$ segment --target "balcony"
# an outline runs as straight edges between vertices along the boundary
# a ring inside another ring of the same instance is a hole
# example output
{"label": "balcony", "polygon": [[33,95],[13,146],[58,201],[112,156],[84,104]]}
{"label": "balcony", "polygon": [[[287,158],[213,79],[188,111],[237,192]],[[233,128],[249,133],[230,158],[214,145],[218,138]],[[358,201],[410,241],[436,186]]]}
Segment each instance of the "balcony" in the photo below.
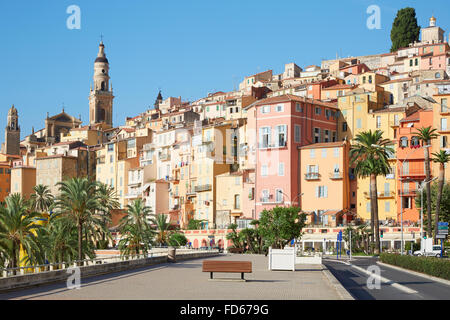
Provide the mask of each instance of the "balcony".
{"label": "balcony", "polygon": [[399,188],[398,193],[398,195],[403,196],[416,196],[416,195],[419,191],[416,189],[400,190]]}
{"label": "balcony", "polygon": [[272,149],[283,148],[287,146],[287,141],[279,141],[279,143],[272,144],[262,143],[259,144],[259,149]]}
{"label": "balcony", "polygon": [[418,178],[426,177],[426,174],[424,170],[407,170],[409,171],[403,170],[405,171],[399,170],[398,175],[403,178],[407,178],[420,179]]}
{"label": "balcony", "polygon": [[449,115],[450,113],[450,109],[449,107],[445,105],[441,105],[440,112],[441,115]]}
{"label": "balcony", "polygon": [[320,178],[320,174],[318,173],[313,173],[309,172],[311,173],[306,173],[305,176],[305,180],[311,181],[312,180],[319,180]]}
{"label": "balcony", "polygon": [[[395,197],[395,192],[391,191],[387,192],[382,191],[377,193],[377,197],[378,199],[391,198]],[[364,192],[364,197],[368,199],[370,199],[370,192]]]}
{"label": "balcony", "polygon": [[210,191],[212,189],[212,185],[211,184],[207,184],[205,185],[201,185],[195,186],[194,191],[195,189],[195,193],[196,192]]}
{"label": "balcony", "polygon": [[329,173],[329,178],[332,180],[338,180],[343,179],[343,174],[340,172],[333,172]]}
{"label": "balcony", "polygon": [[391,120],[389,122],[389,126],[393,128],[395,128],[399,127],[399,121]]}
{"label": "balcony", "polygon": [[169,158],[171,158],[169,153],[159,153],[159,159],[162,161],[166,161],[171,159]]}

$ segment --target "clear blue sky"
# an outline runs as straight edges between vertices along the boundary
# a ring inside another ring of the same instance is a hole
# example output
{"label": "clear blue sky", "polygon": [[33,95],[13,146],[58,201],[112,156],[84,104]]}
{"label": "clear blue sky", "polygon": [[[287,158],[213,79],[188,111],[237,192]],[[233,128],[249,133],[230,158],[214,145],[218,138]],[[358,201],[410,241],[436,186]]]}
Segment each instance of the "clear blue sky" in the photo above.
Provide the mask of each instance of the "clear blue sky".
{"label": "clear blue sky", "polygon": [[[233,0],[185,0],[181,1],[129,0],[70,0],[52,0],[28,1],[0,1],[0,140],[3,142],[7,111],[13,103],[19,112],[22,137],[30,133],[32,125],[37,130],[43,127],[47,110],[52,115],[59,113],[64,102],[66,112],[75,116],[81,115],[83,121],[88,123],[88,95],[93,73],[93,65],[98,49],[100,34],[104,35],[105,50],[110,63],[110,73],[115,96],[114,105],[114,125],[124,124],[125,117],[138,114],[154,103],[160,86],[164,97],[178,96],[191,101],[215,91],[230,91],[247,75],[270,69],[277,73],[282,72],[285,63],[293,62],[302,67],[312,64],[320,64],[322,59],[335,58],[337,52],[341,57],[388,52],[390,48],[390,28],[398,9],[408,6],[416,8],[419,25],[427,27],[429,17],[434,13],[437,19],[437,24],[445,30],[450,30],[450,5],[448,0],[432,1],[386,1],[366,0],[322,1],[284,0],[275,1]],[[381,7],[381,30],[370,30],[366,27],[367,7],[375,3]],[[70,30],[66,27],[67,7],[74,4],[81,8],[81,30]]]}

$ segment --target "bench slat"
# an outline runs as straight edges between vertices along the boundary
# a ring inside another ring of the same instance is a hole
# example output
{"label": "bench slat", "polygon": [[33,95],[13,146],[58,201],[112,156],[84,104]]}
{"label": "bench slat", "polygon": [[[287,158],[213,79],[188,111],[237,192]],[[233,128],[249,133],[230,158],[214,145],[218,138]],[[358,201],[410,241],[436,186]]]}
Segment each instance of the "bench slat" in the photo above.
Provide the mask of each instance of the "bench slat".
{"label": "bench slat", "polygon": [[252,261],[203,261],[202,272],[214,272],[235,273],[252,273]]}

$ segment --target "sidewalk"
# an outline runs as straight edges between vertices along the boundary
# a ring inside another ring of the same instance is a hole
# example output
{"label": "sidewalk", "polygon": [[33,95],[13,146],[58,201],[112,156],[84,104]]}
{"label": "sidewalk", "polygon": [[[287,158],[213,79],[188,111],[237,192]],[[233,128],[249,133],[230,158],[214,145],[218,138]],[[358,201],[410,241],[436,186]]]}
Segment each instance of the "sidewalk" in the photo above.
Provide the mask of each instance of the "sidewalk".
{"label": "sidewalk", "polygon": [[[209,273],[203,273],[201,269],[202,263],[201,259],[180,262],[175,264],[163,264],[141,269],[90,278],[83,281],[79,290],[70,290],[66,289],[65,283],[45,286],[10,293],[0,294],[0,299],[79,299],[83,300],[100,299],[151,299],[162,300],[169,299],[204,300],[209,299],[216,300],[220,299],[229,300],[251,299],[260,300],[270,299],[281,300],[320,300],[341,299],[341,297],[325,274],[321,265],[297,265],[296,272],[288,271],[268,271],[268,258],[263,255],[224,255],[219,257],[209,258],[216,260],[241,260],[252,261],[253,267],[253,273],[244,275],[248,282],[216,281],[209,281]],[[217,273],[213,277],[222,278],[239,278],[241,274],[225,274]]]}

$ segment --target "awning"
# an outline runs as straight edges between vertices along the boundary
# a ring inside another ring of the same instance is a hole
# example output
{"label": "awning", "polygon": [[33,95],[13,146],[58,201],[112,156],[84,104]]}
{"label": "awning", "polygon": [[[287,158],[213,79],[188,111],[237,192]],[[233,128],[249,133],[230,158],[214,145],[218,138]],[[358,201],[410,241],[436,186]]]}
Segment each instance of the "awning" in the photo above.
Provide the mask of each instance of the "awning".
{"label": "awning", "polygon": [[322,214],[324,215],[336,215],[342,212],[342,210],[327,210],[327,211]]}

